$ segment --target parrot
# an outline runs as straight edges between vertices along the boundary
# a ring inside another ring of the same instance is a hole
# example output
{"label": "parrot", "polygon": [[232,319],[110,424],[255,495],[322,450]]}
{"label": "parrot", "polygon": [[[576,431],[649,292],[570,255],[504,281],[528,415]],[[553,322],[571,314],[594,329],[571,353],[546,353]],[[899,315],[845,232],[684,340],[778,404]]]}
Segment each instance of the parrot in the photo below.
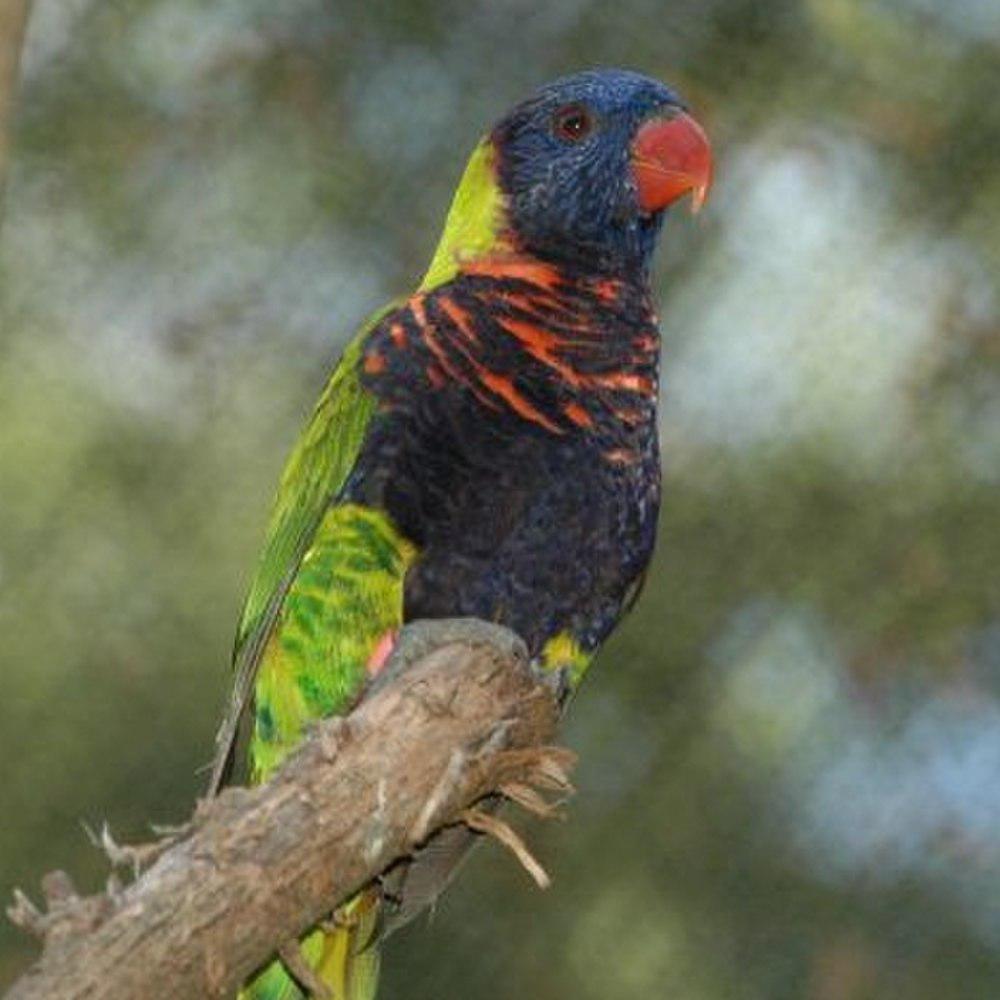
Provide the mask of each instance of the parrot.
{"label": "parrot", "polygon": [[[563,671],[569,691],[575,690],[597,650],[637,599],[652,556],[661,491],[657,418],[660,336],[651,287],[651,264],[667,208],[688,194],[695,210],[705,201],[712,177],[712,153],[706,133],[674,88],[632,70],[605,68],[578,72],[545,85],[502,117],[475,145],[451,203],[437,247],[417,289],[375,313],[349,341],[287,462],[237,629],[232,693],[219,734],[209,792],[215,794],[228,783],[265,783],[318,719],[351,712],[385,664],[404,624],[421,619],[473,618],[508,627],[521,637],[539,670]],[[462,828],[447,828],[390,893],[377,883],[363,890],[300,940],[302,957],[333,1000],[372,1000],[377,992],[380,943],[388,932],[434,902],[475,835]],[[301,1000],[311,987],[274,957],[243,984],[239,1000]]]}

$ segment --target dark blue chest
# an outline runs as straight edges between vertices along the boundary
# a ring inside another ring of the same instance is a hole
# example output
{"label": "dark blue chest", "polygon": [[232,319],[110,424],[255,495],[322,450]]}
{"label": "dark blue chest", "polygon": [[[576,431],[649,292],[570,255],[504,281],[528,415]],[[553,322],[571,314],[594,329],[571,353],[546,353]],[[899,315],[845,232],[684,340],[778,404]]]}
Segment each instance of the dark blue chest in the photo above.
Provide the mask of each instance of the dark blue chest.
{"label": "dark blue chest", "polygon": [[437,419],[429,411],[384,414],[380,419],[349,486],[349,497],[385,509],[402,532],[417,544],[421,554],[408,572],[405,588],[405,618],[473,616],[503,623],[521,634],[535,653],[553,635],[568,628],[586,649],[595,649],[611,629],[652,556],[659,500],[659,467],[655,431],[651,428],[636,443],[642,456],[630,465],[608,463],[583,435],[569,442],[530,433],[512,433],[505,420],[484,418],[481,410],[449,410],[447,418]]}
{"label": "dark blue chest", "polygon": [[347,497],[383,508],[421,551],[405,582],[405,618],[473,616],[506,624],[523,636],[534,654],[555,634],[569,630],[587,651],[595,648],[610,631],[645,570],[653,550],[660,489],[659,455],[656,428],[656,334],[648,310],[632,322],[612,314],[580,316],[581,295],[557,311],[549,308],[546,322],[525,290],[479,302],[465,289],[448,289],[448,298],[428,296],[389,315],[371,335],[362,360],[367,385],[383,402],[346,489]]}

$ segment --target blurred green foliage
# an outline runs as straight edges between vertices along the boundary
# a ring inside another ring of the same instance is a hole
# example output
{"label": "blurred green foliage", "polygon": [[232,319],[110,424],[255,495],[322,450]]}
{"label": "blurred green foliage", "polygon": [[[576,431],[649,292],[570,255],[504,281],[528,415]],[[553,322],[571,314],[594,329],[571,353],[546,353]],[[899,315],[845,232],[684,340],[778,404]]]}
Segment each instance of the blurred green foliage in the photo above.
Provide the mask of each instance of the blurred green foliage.
{"label": "blurred green foliage", "polygon": [[[121,839],[186,816],[201,785],[228,680],[226,665],[237,612],[282,460],[346,335],[369,310],[412,284],[425,265],[466,152],[489,122],[541,80],[591,64],[624,64],[670,80],[688,96],[718,147],[718,187],[705,215],[669,220],[658,278],[665,340],[663,430],[667,480],[658,561],[640,608],[610,644],[573,707],[565,738],[583,755],[569,825],[530,829],[556,886],[541,896],[496,848],[481,849],[433,915],[389,944],[384,998],[758,998],[968,1000],[1000,995],[1000,177],[1000,7],[982,0],[741,0],[530,3],[207,0],[37,0],[29,33],[0,252],[0,619],[2,634],[0,895],[59,866],[93,888],[105,874],[80,825],[107,820]],[[33,945],[8,926],[0,930],[0,983],[26,967]]]}

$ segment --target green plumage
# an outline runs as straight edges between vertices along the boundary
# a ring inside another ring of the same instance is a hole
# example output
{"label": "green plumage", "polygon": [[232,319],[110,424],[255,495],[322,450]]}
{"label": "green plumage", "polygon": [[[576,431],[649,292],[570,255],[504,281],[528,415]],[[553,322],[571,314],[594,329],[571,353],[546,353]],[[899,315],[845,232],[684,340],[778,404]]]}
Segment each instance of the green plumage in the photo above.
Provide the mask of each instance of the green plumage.
{"label": "green plumage", "polygon": [[[212,780],[213,791],[235,773],[255,784],[265,780],[295,746],[308,722],[349,709],[365,682],[365,666],[380,638],[402,622],[402,579],[414,552],[381,511],[334,502],[355,462],[376,404],[360,382],[358,364],[364,337],[386,310],[380,310],[352,341],[330,379],[303,434],[286,464],[268,528],[265,545],[248,593],[238,631],[234,659],[236,678],[230,711],[219,734],[219,748]],[[371,1000],[377,988],[378,950],[368,945],[377,925],[378,897],[368,891],[341,909],[338,928],[313,931],[302,940],[302,954],[341,1000]],[[274,961],[242,989],[241,1000],[298,1000],[303,993],[279,961]]]}
{"label": "green plumage", "polygon": [[338,491],[352,467],[374,408],[374,401],[362,386],[358,377],[357,362],[364,334],[382,315],[379,311],[349,346],[322,394],[312,418],[286,464],[267,531],[267,539],[247,596],[237,636],[237,651],[241,650],[256,631],[269,626],[268,608],[292,568],[298,563],[330,498]]}
{"label": "green plumage", "polygon": [[255,690],[254,730],[250,740],[251,774],[254,781],[265,780],[297,742],[308,722],[348,710],[366,680],[365,666],[380,639],[402,624],[402,580],[415,550],[390,524],[384,514],[354,504],[332,505],[323,517],[288,591],[272,635],[262,655]]}
{"label": "green plumage", "polygon": [[354,463],[375,407],[375,400],[362,386],[357,367],[364,336],[390,306],[377,312],[351,342],[324,389],[311,418],[285,466],[267,530],[266,541],[250,585],[239,624],[234,653],[235,680],[229,710],[217,737],[218,748],[210,786],[213,793],[235,774],[240,774],[245,766],[247,715],[261,659],[281,614],[286,593],[292,588],[302,560],[310,546],[330,501],[341,488]]}

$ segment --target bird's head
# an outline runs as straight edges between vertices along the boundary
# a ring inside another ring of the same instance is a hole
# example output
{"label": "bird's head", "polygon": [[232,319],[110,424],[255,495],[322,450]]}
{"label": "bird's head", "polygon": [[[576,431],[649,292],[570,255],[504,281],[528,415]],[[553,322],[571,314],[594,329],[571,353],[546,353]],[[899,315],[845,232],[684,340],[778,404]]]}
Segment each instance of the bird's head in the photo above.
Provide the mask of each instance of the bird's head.
{"label": "bird's head", "polygon": [[460,186],[428,278],[438,269],[438,278],[468,258],[499,251],[525,252],[543,259],[604,271],[646,273],[666,208],[690,192],[694,209],[703,203],[711,181],[711,150],[705,133],[674,91],[656,80],[626,70],[604,69],[578,73],[549,83],[502,118],[474,151]]}

